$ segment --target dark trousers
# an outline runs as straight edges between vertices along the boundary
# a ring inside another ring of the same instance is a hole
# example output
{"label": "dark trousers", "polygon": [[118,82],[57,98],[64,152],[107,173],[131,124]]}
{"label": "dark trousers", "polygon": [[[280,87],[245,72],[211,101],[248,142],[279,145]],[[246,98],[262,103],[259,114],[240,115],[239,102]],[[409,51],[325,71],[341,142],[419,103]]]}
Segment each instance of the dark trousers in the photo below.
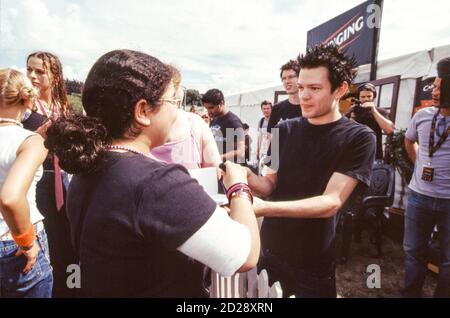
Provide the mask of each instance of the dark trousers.
{"label": "dark trousers", "polygon": [[293,295],[297,298],[336,298],[337,295],[336,290],[335,265],[334,263],[329,264],[328,269],[321,271],[314,271],[301,268],[287,263],[278,257],[264,253],[258,265],[258,272],[265,268],[268,273],[270,286],[276,281],[280,282],[283,292],[283,297],[289,297]]}
{"label": "dark trousers", "polygon": [[73,250],[70,235],[70,229],[64,206],[62,207],[61,211],[57,211],[55,199],[54,173],[46,170],[43,175],[42,179],[38,182],[36,190],[36,201],[38,209],[45,218],[44,223],[48,238],[48,242],[50,254],[50,259],[53,270],[54,283],[52,297],[61,298],[76,297],[78,290],[67,288],[66,280],[68,275],[66,272],[68,266],[72,264],[78,264],[78,260]]}

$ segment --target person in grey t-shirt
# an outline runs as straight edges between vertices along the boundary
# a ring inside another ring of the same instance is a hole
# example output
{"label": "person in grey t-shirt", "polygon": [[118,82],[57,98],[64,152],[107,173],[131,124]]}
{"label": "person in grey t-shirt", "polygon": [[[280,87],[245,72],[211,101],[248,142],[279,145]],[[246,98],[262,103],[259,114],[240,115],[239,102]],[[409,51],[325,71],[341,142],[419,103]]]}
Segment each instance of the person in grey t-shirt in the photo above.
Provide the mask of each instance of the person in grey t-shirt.
{"label": "person in grey t-shirt", "polygon": [[426,271],[426,265],[428,261],[428,242],[435,225],[437,225],[440,248],[440,254],[438,284],[435,293],[435,297],[450,297],[450,140],[448,136],[450,129],[450,102],[443,101],[440,97],[445,93],[442,79],[450,74],[450,57],[440,60],[437,66],[438,75],[435,80],[432,95],[435,107],[424,108],[415,114],[406,133],[405,146],[411,160],[415,163],[414,174],[409,186],[411,191],[408,197],[408,203],[405,215],[405,230],[403,246],[405,253],[405,286],[402,292],[404,297],[420,297]]}

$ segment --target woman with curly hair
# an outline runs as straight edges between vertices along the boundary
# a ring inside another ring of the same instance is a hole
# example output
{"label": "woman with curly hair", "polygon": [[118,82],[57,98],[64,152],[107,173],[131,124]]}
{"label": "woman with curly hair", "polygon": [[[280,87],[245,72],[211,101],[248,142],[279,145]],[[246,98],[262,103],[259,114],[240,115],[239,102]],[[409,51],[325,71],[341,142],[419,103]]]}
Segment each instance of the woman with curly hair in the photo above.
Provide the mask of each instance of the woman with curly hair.
{"label": "woman with curly hair", "polygon": [[[51,259],[54,272],[54,280],[53,297],[75,297],[75,290],[68,288],[66,283],[67,275],[67,266],[78,262],[71,245],[69,227],[64,205],[65,201],[65,189],[64,184],[68,184],[68,175],[61,170],[56,156],[49,156],[44,163],[44,174],[37,186],[37,194],[36,198],[38,208],[45,217],[44,221],[48,235]],[[25,128],[38,132],[45,136],[45,130],[52,120],[69,115],[69,109],[61,63],[58,57],[51,53],[38,51],[29,55],[27,59],[27,75],[34,87],[38,89],[39,95],[34,104],[34,111],[23,123]]]}
{"label": "woman with curly hair", "polygon": [[82,288],[87,297],[203,297],[201,263],[226,276],[255,267],[259,254],[259,237],[257,224],[252,207],[252,195],[247,185],[245,169],[227,162],[224,183],[229,188],[230,214],[216,204],[190,176],[185,168],[180,165],[162,163],[148,157],[150,150],[165,143],[176,119],[175,96],[172,74],[167,65],[144,53],[127,50],[116,50],[103,55],[92,67],[85,82],[82,99],[87,116],[73,116],[56,120],[48,129],[46,147],[60,158],[62,168],[74,174],[68,190],[67,210],[75,249],[80,258]]}
{"label": "woman with curly hair", "polygon": [[0,69],[0,236],[0,275],[1,281],[0,298],[21,297],[37,297],[42,298],[51,296],[53,278],[48,255],[47,238],[42,221],[44,218],[38,210],[35,201],[35,194],[36,184],[42,175],[42,165],[47,153],[43,143],[43,138],[39,135],[24,129],[20,121],[30,106],[35,94],[31,83],[24,74],[12,69]]}

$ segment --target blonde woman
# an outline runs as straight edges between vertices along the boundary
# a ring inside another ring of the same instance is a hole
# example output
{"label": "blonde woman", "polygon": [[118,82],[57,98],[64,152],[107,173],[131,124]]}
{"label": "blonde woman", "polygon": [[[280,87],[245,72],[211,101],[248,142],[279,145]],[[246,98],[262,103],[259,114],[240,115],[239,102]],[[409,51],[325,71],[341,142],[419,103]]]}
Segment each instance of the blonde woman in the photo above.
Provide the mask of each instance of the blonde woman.
{"label": "blonde woman", "polygon": [[42,221],[44,218],[38,210],[35,201],[36,184],[42,175],[42,163],[47,155],[42,136],[22,128],[21,121],[27,109],[31,106],[34,94],[32,85],[25,75],[15,70],[9,69],[0,69],[0,212],[0,274],[1,280],[0,297],[37,297],[42,298],[51,296],[53,280],[49,260],[47,238]]}
{"label": "blonde woman", "polygon": [[[151,156],[158,160],[168,163],[175,163],[180,164],[188,169],[192,169],[218,166],[221,162],[220,154],[211,131],[208,126],[200,116],[195,113],[184,111],[178,107],[176,120],[170,132],[168,142],[161,146],[152,149]],[[175,92],[172,97],[174,107],[180,106],[184,96],[181,85],[181,74],[175,67],[168,65],[172,75],[172,82]]]}

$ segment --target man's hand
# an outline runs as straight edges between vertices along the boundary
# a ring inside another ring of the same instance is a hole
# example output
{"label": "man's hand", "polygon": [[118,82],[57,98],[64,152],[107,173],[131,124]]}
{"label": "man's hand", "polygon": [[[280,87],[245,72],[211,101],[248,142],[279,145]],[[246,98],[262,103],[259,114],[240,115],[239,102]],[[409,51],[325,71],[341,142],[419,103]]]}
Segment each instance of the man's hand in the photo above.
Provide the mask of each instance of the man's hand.
{"label": "man's hand", "polygon": [[364,102],[366,103],[362,103],[361,106],[362,107],[368,109],[373,109],[375,106],[374,102]]}

